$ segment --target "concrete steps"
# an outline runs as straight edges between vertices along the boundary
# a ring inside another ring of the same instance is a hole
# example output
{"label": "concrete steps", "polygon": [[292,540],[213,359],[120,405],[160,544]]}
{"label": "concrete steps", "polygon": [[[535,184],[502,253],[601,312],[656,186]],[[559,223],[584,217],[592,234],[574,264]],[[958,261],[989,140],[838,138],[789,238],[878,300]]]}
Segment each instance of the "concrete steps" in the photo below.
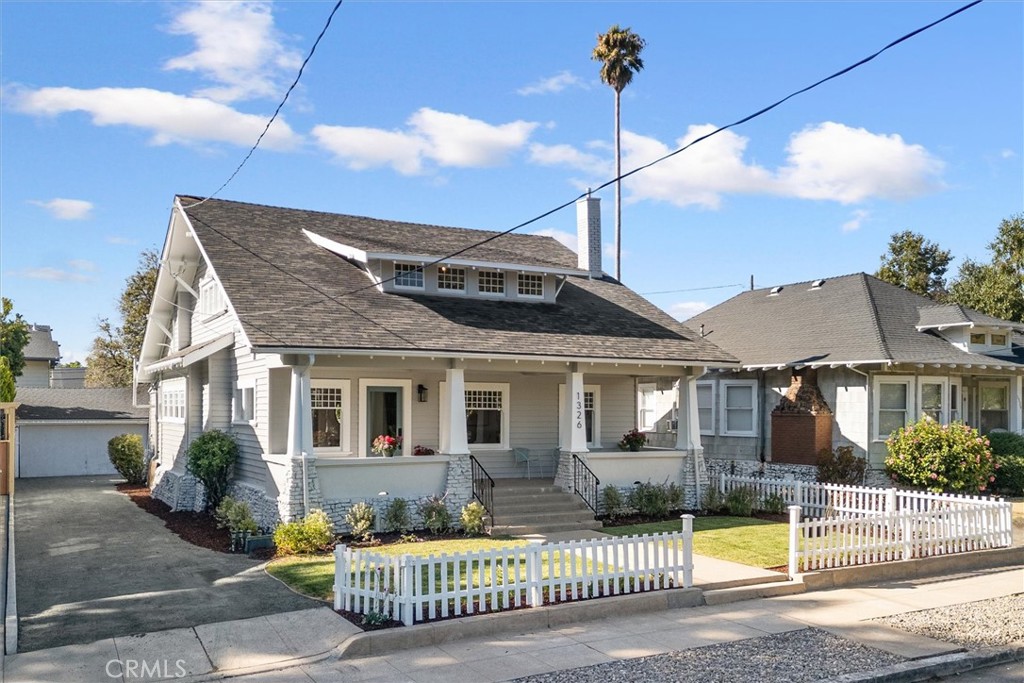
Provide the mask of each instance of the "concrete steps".
{"label": "concrete steps", "polygon": [[593,513],[577,495],[564,492],[548,480],[498,480],[493,490],[494,514],[492,521],[492,535],[522,535],[565,531],[596,530],[602,528],[602,524],[594,518]]}

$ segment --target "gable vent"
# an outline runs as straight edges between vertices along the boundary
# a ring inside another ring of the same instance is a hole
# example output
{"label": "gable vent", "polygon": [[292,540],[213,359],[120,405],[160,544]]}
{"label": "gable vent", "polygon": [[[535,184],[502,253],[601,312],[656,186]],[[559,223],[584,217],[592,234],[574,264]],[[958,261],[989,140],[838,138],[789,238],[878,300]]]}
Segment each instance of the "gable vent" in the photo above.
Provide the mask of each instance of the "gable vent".
{"label": "gable vent", "polygon": [[783,286],[775,286],[777,287],[773,287],[770,291],[769,296],[775,296],[779,294],[783,289]]}
{"label": "gable vent", "polygon": [[810,289],[812,291],[821,289],[823,285],[826,281],[825,279],[819,279],[812,282]]}

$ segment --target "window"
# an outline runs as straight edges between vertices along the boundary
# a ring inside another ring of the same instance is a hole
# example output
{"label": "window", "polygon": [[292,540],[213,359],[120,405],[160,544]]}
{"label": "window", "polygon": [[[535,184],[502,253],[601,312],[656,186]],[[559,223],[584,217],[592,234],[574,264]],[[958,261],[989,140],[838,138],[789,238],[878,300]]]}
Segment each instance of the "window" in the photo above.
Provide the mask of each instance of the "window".
{"label": "window", "polygon": [[720,413],[721,427],[721,434],[728,436],[756,436],[758,419],[756,401],[756,380],[726,380],[721,382],[721,409]]}
{"label": "window", "polygon": [[504,295],[505,291],[505,277],[504,273],[497,271],[479,271],[478,276],[478,291],[482,294],[487,294]]}
{"label": "window", "polygon": [[1006,346],[1007,342],[1007,335],[1003,334],[992,334],[990,337],[992,347],[993,346]]}
{"label": "window", "polygon": [[226,301],[222,291],[215,280],[211,279],[207,279],[200,283],[199,295],[199,299],[197,303],[197,309],[200,315],[211,316],[223,313],[227,307]]}
{"label": "window", "polygon": [[715,383],[710,381],[697,381],[697,398],[700,429],[700,433],[704,435],[714,435],[715,431],[714,426]]}
{"label": "window", "polygon": [[528,297],[544,297],[544,279],[543,275],[530,273],[518,273],[518,292],[519,296]]}
{"label": "window", "polygon": [[986,345],[986,335],[983,333],[970,333],[970,344],[975,345]]}
{"label": "window", "polygon": [[640,430],[645,431],[650,431],[655,430],[656,424],[656,391],[657,385],[653,383],[643,383],[638,385],[639,395],[639,406],[638,425]]}
{"label": "window", "polygon": [[313,379],[310,391],[314,451],[318,453],[350,453],[348,408],[349,402],[350,384],[349,380],[319,380]]}
{"label": "window", "polygon": [[[594,448],[600,447],[601,438],[600,429],[600,385],[584,385],[584,413],[586,446]],[[565,411],[565,384],[559,384],[559,443],[561,443],[561,431],[563,426]]]}
{"label": "window", "polygon": [[255,384],[251,379],[246,383],[240,383],[235,387],[233,401],[233,421],[237,423],[252,423],[255,419]]}
{"label": "window", "polygon": [[922,379],[919,386],[919,403],[920,407],[919,411],[920,415],[927,415],[937,422],[941,423],[946,422],[946,412],[944,409],[944,397],[946,385],[945,381],[934,381]]}
{"label": "window", "polygon": [[465,290],[465,269],[442,266],[438,271],[438,277],[437,286],[438,290],[464,292]]}
{"label": "window", "polygon": [[874,381],[874,400],[875,440],[885,440],[895,430],[906,425],[913,413],[912,396],[911,390],[913,377],[876,377]]}
{"label": "window", "polygon": [[1009,388],[1007,384],[987,383],[979,383],[979,428],[982,433],[986,433],[996,430],[1009,430]]}
{"label": "window", "polygon": [[161,393],[160,397],[161,405],[161,417],[170,421],[177,422],[184,422],[186,415],[186,393],[185,378],[170,380],[161,383]]}
{"label": "window", "polygon": [[961,412],[961,387],[959,378],[950,380],[949,393],[950,398],[949,405],[949,422],[962,421]]}
{"label": "window", "polygon": [[402,287],[420,289],[424,289],[424,277],[422,268],[414,264],[400,263],[394,263],[394,285],[397,287]]}
{"label": "window", "polygon": [[467,441],[470,446],[489,448],[508,448],[509,413],[508,406],[508,384],[490,384],[466,383],[465,397],[467,430]]}

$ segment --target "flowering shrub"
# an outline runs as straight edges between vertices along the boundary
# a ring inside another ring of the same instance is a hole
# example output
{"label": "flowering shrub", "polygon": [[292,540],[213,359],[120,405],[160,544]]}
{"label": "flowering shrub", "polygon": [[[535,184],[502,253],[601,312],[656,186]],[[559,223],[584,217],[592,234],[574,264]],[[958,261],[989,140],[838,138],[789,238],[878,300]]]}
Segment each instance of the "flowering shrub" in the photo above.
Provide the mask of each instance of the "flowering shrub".
{"label": "flowering shrub", "polygon": [[984,492],[995,479],[994,474],[998,467],[991,453],[988,439],[980,435],[978,430],[958,422],[942,426],[926,415],[920,421],[897,430],[886,441],[889,454],[885,462],[886,469],[894,482],[921,487],[933,492],[954,491],[969,493]]}
{"label": "flowering shrub", "polygon": [[622,450],[629,450],[636,451],[647,443],[647,436],[635,428],[624,434],[617,446]]}
{"label": "flowering shrub", "polygon": [[373,453],[386,457],[392,457],[401,445],[402,438],[383,434],[376,437],[372,442],[371,449]]}

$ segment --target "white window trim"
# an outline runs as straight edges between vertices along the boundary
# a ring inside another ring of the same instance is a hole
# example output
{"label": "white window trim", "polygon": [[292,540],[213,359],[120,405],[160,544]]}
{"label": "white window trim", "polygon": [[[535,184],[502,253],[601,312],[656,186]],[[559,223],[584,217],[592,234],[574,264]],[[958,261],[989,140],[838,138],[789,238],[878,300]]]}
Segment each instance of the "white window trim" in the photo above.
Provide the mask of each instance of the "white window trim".
{"label": "white window trim", "polygon": [[[183,424],[186,422],[188,411],[188,398],[186,378],[182,377],[162,381],[160,384],[160,420],[169,423]],[[179,417],[166,414],[167,398],[168,394],[177,394],[181,393],[182,416]]]}
{"label": "white window trim", "polygon": [[[636,422],[637,428],[641,431],[656,431],[657,425],[656,407],[653,405],[645,408],[641,399],[644,393],[649,392],[652,404],[657,404],[657,397],[658,391],[656,382],[642,382],[637,384],[637,411]],[[650,424],[646,423],[643,418],[643,414],[645,410],[650,411],[652,419]],[[650,387],[646,391],[642,388]]]}
{"label": "white window trim", "polygon": [[[517,273],[516,280],[516,298],[539,300],[545,299],[547,287],[546,279],[543,274],[531,273]],[[540,277],[541,292],[539,295],[535,294],[524,294],[521,288],[520,277],[523,276]]]}
{"label": "white window trim", "polygon": [[[324,379],[310,378],[310,388],[341,388],[341,406],[343,419],[340,423],[340,447],[326,447],[314,448],[314,452],[317,457],[350,457],[354,455],[351,445],[351,426],[352,422],[351,399],[351,380],[345,379]],[[312,412],[312,404],[309,408]],[[365,409],[361,405],[361,410]]]}
{"label": "white window trim", "polygon": [[918,376],[916,384],[916,398],[918,410],[915,420],[919,419],[924,415],[923,396],[923,387],[927,384],[936,384],[940,386],[941,405],[940,408],[940,424],[949,424],[950,405],[949,384],[948,378],[927,376]]}
{"label": "white window trim", "polygon": [[979,381],[977,385],[976,418],[976,423],[980,429],[982,412],[997,412],[995,411],[983,411],[982,406],[982,390],[986,388],[998,388],[1003,390],[1006,401],[1006,407],[1003,412],[1007,413],[1007,425],[1013,425],[1012,414],[1012,384],[1007,381]]}
{"label": "white window trim", "polygon": [[[588,448],[601,448],[601,385],[585,384],[583,388],[584,393],[592,392],[594,396],[594,417],[593,432],[594,438],[593,442],[587,442]],[[558,417],[559,433],[558,443],[562,444],[562,430],[564,422],[565,410],[565,397],[566,385],[563,383],[559,385],[558,401],[559,411]]]}
{"label": "white window trim", "polygon": [[906,375],[878,375],[873,378],[872,387],[872,413],[873,417],[872,434],[873,442],[884,442],[890,434],[879,435],[880,401],[880,385],[885,384],[904,384],[908,388],[906,393],[907,399],[906,414],[904,425],[911,423],[916,415],[916,405],[914,401],[916,397],[915,384],[915,377]]}
{"label": "white window trim", "polygon": [[359,457],[371,457],[368,446],[364,447],[368,440],[368,424],[367,389],[371,387],[399,387],[403,388],[402,397],[402,443],[400,456],[410,455],[414,437],[412,426],[412,379],[359,378],[359,410],[358,414],[359,426],[359,438],[357,452]]}
{"label": "white window trim", "polygon": [[456,267],[452,266],[448,266],[447,271],[462,271],[462,287],[457,289],[441,286],[442,269],[438,268],[436,282],[436,291],[441,294],[466,295],[468,291],[468,287],[469,273],[467,268],[460,266]]}
{"label": "white window trim", "polygon": [[392,283],[395,289],[418,291],[424,291],[426,282],[426,270],[420,270],[421,280],[421,284],[418,286],[413,285],[399,284],[398,279],[398,265],[409,266],[413,268],[419,268],[421,264],[419,264],[397,261],[392,264],[392,274],[393,278]]}
{"label": "white window trim", "polygon": [[[506,274],[504,271],[493,269],[482,269],[477,272],[477,294],[482,297],[499,298],[507,298],[508,284]],[[503,283],[503,292],[494,292],[484,291],[480,289],[481,284],[480,275],[485,272],[496,273],[500,276]]]}
{"label": "white window trim", "polygon": [[[243,425],[255,425],[257,421],[256,418],[256,407],[257,395],[255,378],[247,378],[245,379],[240,379],[236,382],[233,390],[232,403],[232,424]],[[240,408],[243,407],[244,395],[245,390],[252,390],[252,414],[251,418],[245,418],[244,415],[240,415]]]}
{"label": "white window trim", "polygon": [[[713,380],[700,380],[696,382],[698,388],[705,386],[711,386],[711,425],[710,429],[700,428],[699,432],[701,435],[714,436],[715,434],[717,400],[717,382]],[[698,401],[698,410],[699,408],[699,399]],[[699,418],[699,409],[698,411],[698,420]]]}
{"label": "white window trim", "polygon": [[[760,420],[758,409],[758,380],[722,380],[718,398],[719,418],[719,433],[723,436],[732,436],[757,437]],[[727,411],[726,404],[729,386],[743,386],[751,388],[752,431],[728,431]]]}
{"label": "white window trim", "polygon": [[[502,391],[502,421],[501,428],[503,441],[499,444],[479,444],[467,443],[471,452],[480,451],[510,450],[510,418],[511,408],[509,383],[494,383],[464,382],[464,390]],[[448,394],[447,382],[441,381],[439,385],[439,395],[442,401],[447,401]],[[440,422],[444,420],[443,411],[439,411],[439,433],[445,428]]]}
{"label": "white window trim", "polygon": [[[947,409],[947,416],[948,422],[953,422],[953,417],[952,413],[955,406],[957,418],[960,422],[965,422],[965,396],[963,392],[962,378],[958,377],[950,377],[946,395],[948,404]],[[952,387],[957,387],[957,401],[958,405],[953,406],[952,393]]]}

